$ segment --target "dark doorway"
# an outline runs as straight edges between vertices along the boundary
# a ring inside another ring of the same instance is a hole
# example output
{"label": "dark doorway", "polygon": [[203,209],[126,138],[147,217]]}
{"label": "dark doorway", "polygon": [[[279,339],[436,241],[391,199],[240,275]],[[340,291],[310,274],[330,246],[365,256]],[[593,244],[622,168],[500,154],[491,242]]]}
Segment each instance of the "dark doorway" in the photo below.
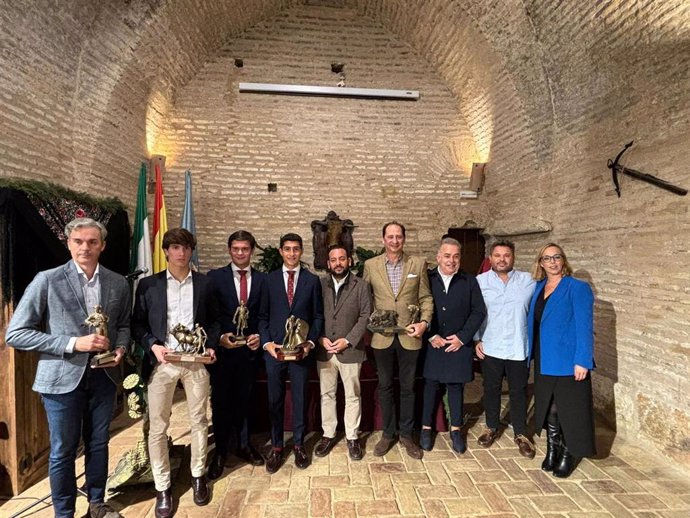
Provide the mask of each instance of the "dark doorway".
{"label": "dark doorway", "polygon": [[474,228],[450,228],[447,235],[459,241],[462,245],[461,266],[462,270],[473,275],[477,275],[480,267],[485,256],[485,240],[481,234],[482,229]]}

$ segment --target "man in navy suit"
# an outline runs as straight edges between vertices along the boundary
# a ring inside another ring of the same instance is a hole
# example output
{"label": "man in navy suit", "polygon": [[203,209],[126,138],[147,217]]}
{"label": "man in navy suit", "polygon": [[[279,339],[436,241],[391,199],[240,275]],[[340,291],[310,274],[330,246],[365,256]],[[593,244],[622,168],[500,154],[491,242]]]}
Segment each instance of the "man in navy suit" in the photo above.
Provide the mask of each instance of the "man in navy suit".
{"label": "man in navy suit", "polygon": [[[228,249],[231,261],[227,266],[209,272],[208,277],[212,279],[219,306],[220,346],[217,351],[217,362],[209,368],[211,375],[211,396],[212,418],[215,441],[215,454],[209,466],[208,476],[211,480],[221,477],[228,451],[228,443],[232,437],[237,448],[236,455],[255,467],[264,464],[263,456],[251,445],[248,415],[260,354],[258,350],[261,344],[258,329],[259,316],[266,301],[266,275],[249,266],[256,244],[254,236],[245,230],[238,230],[228,237]],[[246,346],[232,348],[232,343],[238,334],[236,313],[242,301],[249,312],[247,328],[242,331],[247,341]]]}
{"label": "man in navy suit", "polygon": [[[129,344],[130,289],[124,277],[99,265],[99,256],[104,249],[107,231],[101,223],[89,218],[77,218],[66,225],[65,234],[72,259],[63,266],[38,273],[26,290],[10,322],[6,335],[7,343],[19,350],[35,351],[40,354],[33,389],[40,394],[47,415],[50,437],[49,474],[54,516],[61,518],[74,518],[77,492],[75,464],[79,442],[83,439],[85,451],[85,482],[91,518],[114,518],[121,515],[104,503],[108,466],[109,427],[113,411],[116,389],[122,379],[121,361]],[[83,322],[94,311],[97,304],[109,318],[107,337],[94,333]],[[107,368],[89,368],[90,356],[109,350],[115,351],[115,366]]]}
{"label": "man in navy suit", "polygon": [[[283,428],[286,380],[286,374],[290,377],[293,412],[292,416],[295,465],[301,469],[306,468],[310,462],[303,444],[305,431],[305,417],[308,375],[312,365],[312,356],[308,354],[321,335],[323,326],[323,303],[319,278],[301,266],[301,258],[303,251],[302,239],[298,234],[288,233],[281,237],[279,251],[283,260],[282,268],[269,274],[267,279],[268,293],[266,311],[261,314],[259,325],[261,342],[264,348],[268,383],[269,410],[271,422],[271,439],[273,448],[266,462],[266,468],[269,473],[274,473],[280,468],[283,458]],[[309,346],[305,348],[306,357],[299,361],[278,361],[276,351],[282,346],[285,335],[285,322],[291,314],[309,324],[308,340]]]}
{"label": "man in navy suit", "polygon": [[202,506],[210,502],[210,493],[205,476],[208,432],[207,409],[209,390],[209,375],[204,364],[195,362],[168,362],[165,355],[179,349],[179,343],[169,330],[180,323],[190,330],[197,324],[206,330],[208,339],[205,346],[209,355],[215,358],[215,348],[218,342],[217,308],[211,279],[190,269],[190,261],[196,245],[196,238],[187,229],[175,228],[164,233],[162,245],[168,265],[166,270],[141,280],[136,291],[132,325],[133,334],[147,354],[149,362],[145,361],[142,374],[147,381],[150,427],[148,444],[152,470],[157,496],[154,510],[156,518],[170,518],[173,514],[171,479],[167,434],[175,390],[179,380],[183,383],[190,420],[191,452],[190,463],[194,504]]}

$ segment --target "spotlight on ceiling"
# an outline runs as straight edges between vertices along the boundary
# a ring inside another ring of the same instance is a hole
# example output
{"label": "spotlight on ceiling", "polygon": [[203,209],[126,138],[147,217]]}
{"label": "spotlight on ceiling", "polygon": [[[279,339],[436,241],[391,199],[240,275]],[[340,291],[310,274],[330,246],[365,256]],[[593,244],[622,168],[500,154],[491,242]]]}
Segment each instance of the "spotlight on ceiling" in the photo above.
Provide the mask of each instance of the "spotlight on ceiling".
{"label": "spotlight on ceiling", "polygon": [[343,70],[345,65],[344,63],[334,62],[335,63],[331,63],[331,71],[334,73],[341,73]]}
{"label": "spotlight on ceiling", "polygon": [[243,66],[243,59],[239,58],[235,58],[234,61],[234,63],[235,67],[240,68],[244,67]]}

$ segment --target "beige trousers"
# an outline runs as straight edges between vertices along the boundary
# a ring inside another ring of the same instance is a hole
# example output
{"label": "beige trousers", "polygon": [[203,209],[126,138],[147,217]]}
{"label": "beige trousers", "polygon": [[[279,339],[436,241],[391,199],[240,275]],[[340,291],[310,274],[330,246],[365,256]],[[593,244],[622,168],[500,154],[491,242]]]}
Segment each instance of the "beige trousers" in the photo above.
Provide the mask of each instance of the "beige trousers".
{"label": "beige trousers", "polygon": [[155,367],[148,384],[148,398],[150,425],[148,444],[152,471],[157,491],[163,491],[171,487],[170,466],[167,436],[174,394],[178,379],[182,382],[185,392],[191,428],[191,460],[190,465],[192,477],[204,476],[207,452],[208,429],[207,410],[209,394],[209,375],[204,365],[200,363],[160,363]]}
{"label": "beige trousers", "polygon": [[360,381],[359,376],[361,368],[361,363],[341,363],[335,353],[327,362],[317,361],[317,366],[320,382],[322,426],[324,437],[335,438],[337,423],[336,399],[338,376],[340,375],[344,387],[345,399],[344,423],[347,440],[357,440],[361,418]]}

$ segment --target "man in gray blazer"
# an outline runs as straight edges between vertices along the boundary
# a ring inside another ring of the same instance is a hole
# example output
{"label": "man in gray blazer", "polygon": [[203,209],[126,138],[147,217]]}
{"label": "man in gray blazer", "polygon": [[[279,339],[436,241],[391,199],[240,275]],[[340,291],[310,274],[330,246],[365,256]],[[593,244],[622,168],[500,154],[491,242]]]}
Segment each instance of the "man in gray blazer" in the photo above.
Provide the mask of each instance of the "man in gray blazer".
{"label": "man in gray blazer", "polygon": [[338,375],[342,378],[345,394],[345,408],[344,421],[348,449],[351,459],[360,460],[363,455],[358,436],[361,417],[360,384],[359,376],[362,362],[366,359],[363,339],[371,309],[371,296],[368,284],[361,279],[351,274],[352,259],[348,251],[340,245],[332,245],[328,252],[328,269],[331,275],[321,278],[324,306],[324,335],[320,339],[320,344],[316,352],[317,366],[320,382],[323,436],[315,449],[314,454],[319,457],[324,457],[329,453],[335,441],[335,434],[337,423],[336,398]]}
{"label": "man in gray blazer", "polygon": [[[27,288],[10,322],[6,336],[7,343],[15,348],[40,353],[33,389],[40,394],[47,415],[50,437],[49,473],[52,500],[56,518],[74,518],[77,492],[75,462],[80,438],[84,441],[86,486],[90,518],[113,518],[121,516],[104,503],[108,466],[109,427],[113,411],[116,388],[122,379],[121,361],[130,342],[130,289],[124,277],[99,265],[99,256],[105,247],[106,229],[102,224],[89,218],[78,218],[67,224],[65,233],[72,260],[62,266],[39,273]],[[108,319],[106,337],[95,333],[83,322],[95,309],[98,304]],[[89,368],[92,355],[109,350],[115,351],[115,366],[106,368]]]}

